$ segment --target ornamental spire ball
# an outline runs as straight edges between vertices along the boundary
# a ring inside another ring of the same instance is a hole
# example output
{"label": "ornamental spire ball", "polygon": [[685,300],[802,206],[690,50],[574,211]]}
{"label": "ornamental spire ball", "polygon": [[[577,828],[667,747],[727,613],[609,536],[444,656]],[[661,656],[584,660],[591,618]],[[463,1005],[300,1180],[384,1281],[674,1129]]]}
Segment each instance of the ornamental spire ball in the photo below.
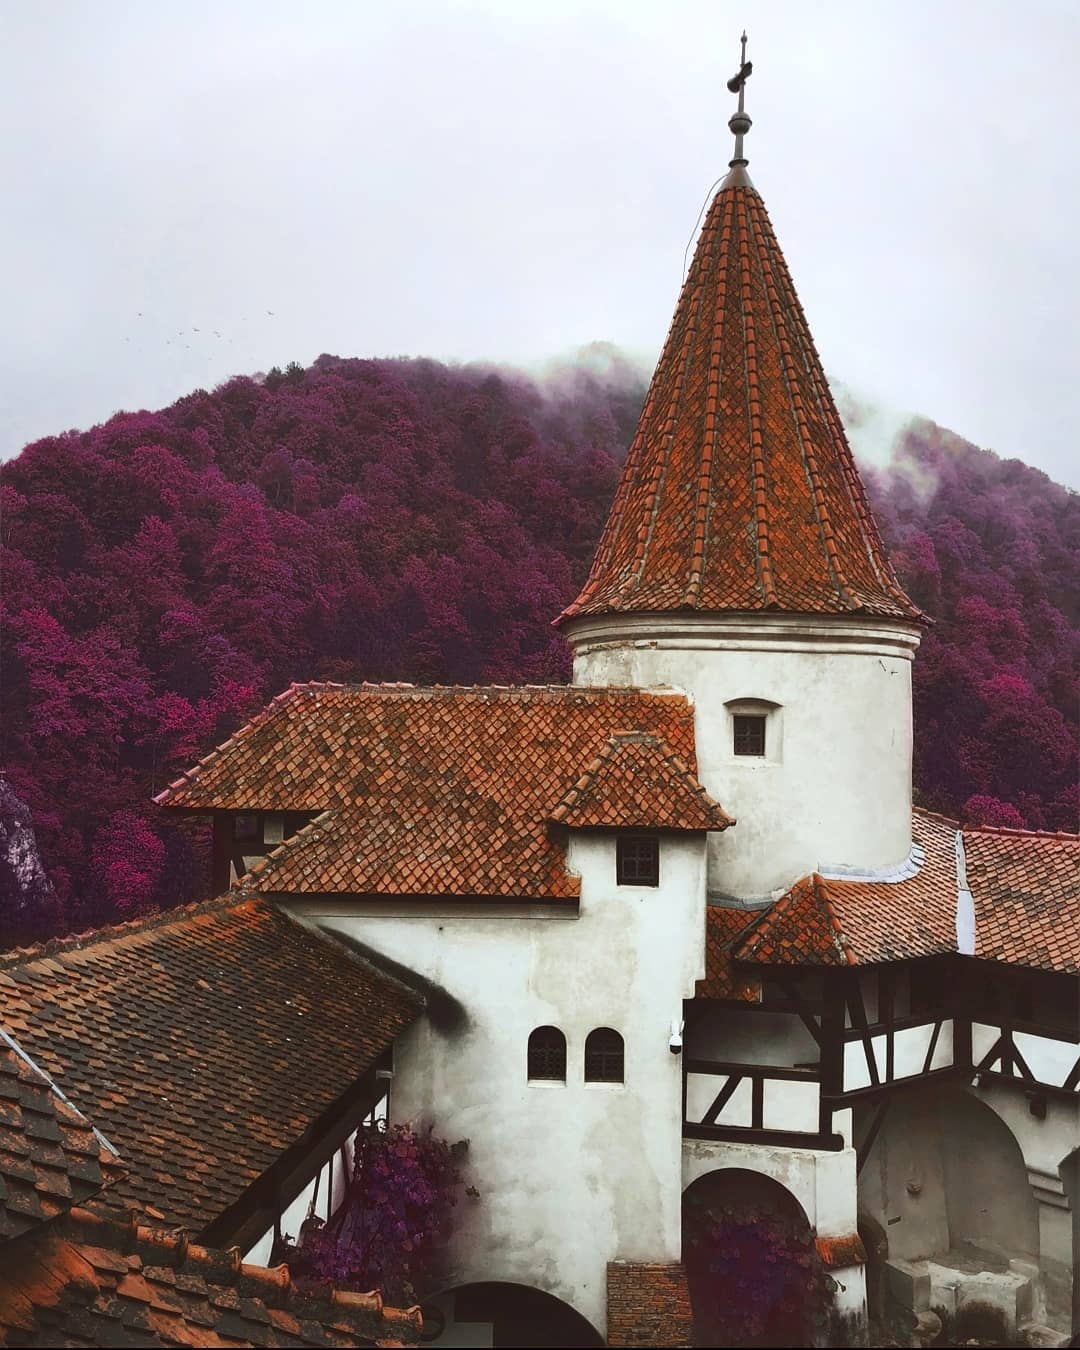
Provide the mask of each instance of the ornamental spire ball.
{"label": "ornamental spire ball", "polygon": [[734,157],[729,163],[729,167],[744,166],[748,163],[743,150],[743,137],[750,129],[753,123],[744,108],[744,93],[746,80],[752,75],[753,65],[746,60],[747,35],[744,29],[741,38],[741,59],[739,72],[726,83],[729,92],[738,93],[739,98],[737,110],[729,120],[729,127],[735,137],[735,148]]}

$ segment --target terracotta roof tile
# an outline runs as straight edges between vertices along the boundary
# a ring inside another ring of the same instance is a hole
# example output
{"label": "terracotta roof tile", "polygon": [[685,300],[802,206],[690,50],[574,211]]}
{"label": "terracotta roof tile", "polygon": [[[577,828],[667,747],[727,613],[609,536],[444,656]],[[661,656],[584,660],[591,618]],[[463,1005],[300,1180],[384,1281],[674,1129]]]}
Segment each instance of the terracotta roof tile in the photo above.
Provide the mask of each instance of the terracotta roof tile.
{"label": "terracotta roof tile", "polygon": [[[157,798],[163,805],[198,810],[319,810],[325,813],[251,871],[261,889],[277,893],[324,892],[572,899],[579,895],[580,881],[565,870],[565,841],[548,830],[547,818],[618,733],[639,732],[657,737],[686,769],[685,789],[694,773],[693,709],[683,694],[566,686],[520,688],[309,685],[292,687],[253,722]],[[656,827],[673,821],[667,786],[658,790]]]}
{"label": "terracotta roof tile", "polygon": [[795,290],[761,198],[751,185],[722,186],[710,207],[586,586],[558,621],[606,612],[687,610],[864,613],[921,622],[924,617],[902,591],[891,569]]}
{"label": "terracotta roof tile", "polygon": [[0,1029],[0,1243],[19,1236],[80,1204],[124,1173],[118,1158],[85,1118],[7,1034]]}
{"label": "terracotta roof tile", "polygon": [[738,960],[773,965],[799,965],[806,964],[840,966],[854,964],[856,959],[843,933],[839,918],[831,904],[826,885],[818,874],[814,873],[798,882],[768,910],[762,920],[737,943],[734,953]]}
{"label": "terracotta roof tile", "polygon": [[1033,968],[1080,973],[1080,836],[997,829],[965,829],[963,834],[967,879],[976,907],[976,956]]}
{"label": "terracotta roof tile", "polygon": [[158,1207],[168,1219],[201,1230],[228,1207],[353,1084],[421,1010],[421,997],[352,955],[330,938],[303,927],[258,896],[234,895],[0,958],[0,1022],[116,1147],[129,1171],[108,1192],[114,1203]]}
{"label": "terracotta roof tile", "polygon": [[59,1344],[95,1346],[325,1346],[414,1345],[422,1331],[419,1308],[404,1310],[384,1307],[378,1293],[348,1293],[323,1284],[293,1283],[286,1268],[269,1269],[240,1263],[239,1251],[222,1252],[192,1244],[185,1234],[123,1224],[77,1209],[67,1220],[4,1250],[0,1266],[0,1345],[47,1347]]}
{"label": "terracotta roof tile", "polygon": [[735,1000],[746,1002],[758,1002],[761,998],[761,984],[754,974],[735,966],[732,952],[740,936],[761,917],[761,911],[710,904],[706,907],[705,959],[706,977],[697,982],[695,994],[696,998]]}
{"label": "terracotta roof tile", "polygon": [[[731,959],[769,964],[837,964],[841,954],[849,964],[868,964],[955,952],[958,885],[956,851],[957,822],[916,808],[913,814],[913,837],[925,854],[916,874],[893,882],[825,879],[816,874],[802,879],[725,952],[711,955],[709,979],[730,979],[725,966]],[[975,907],[976,955],[985,959],[1068,973],[1080,971],[1080,836],[991,829],[962,830],[967,876]]]}
{"label": "terracotta roof tile", "polygon": [[661,739],[648,733],[632,732],[613,735],[549,815],[552,821],[575,828],[594,827],[660,828],[675,830],[720,831],[735,823],[708,794],[686,765]]}

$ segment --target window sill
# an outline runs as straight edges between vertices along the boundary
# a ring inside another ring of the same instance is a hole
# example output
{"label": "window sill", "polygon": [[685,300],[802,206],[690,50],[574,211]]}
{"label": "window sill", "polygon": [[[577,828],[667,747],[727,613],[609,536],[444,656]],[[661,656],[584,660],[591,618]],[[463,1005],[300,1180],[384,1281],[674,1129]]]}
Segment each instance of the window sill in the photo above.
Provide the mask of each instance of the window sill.
{"label": "window sill", "polygon": [[548,1079],[540,1079],[527,1079],[527,1086],[530,1088],[553,1089],[564,1089],[566,1086],[566,1080]]}
{"label": "window sill", "polygon": [[625,1082],[613,1082],[597,1081],[584,1081],[583,1086],[588,1090],[624,1091],[626,1087]]}

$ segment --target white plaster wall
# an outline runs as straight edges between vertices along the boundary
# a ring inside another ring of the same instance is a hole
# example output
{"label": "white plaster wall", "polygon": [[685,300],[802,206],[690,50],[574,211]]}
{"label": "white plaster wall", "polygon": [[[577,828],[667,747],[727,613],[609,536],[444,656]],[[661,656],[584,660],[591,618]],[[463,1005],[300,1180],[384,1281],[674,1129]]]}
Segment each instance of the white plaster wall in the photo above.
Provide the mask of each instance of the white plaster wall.
{"label": "white plaster wall", "polygon": [[[901,1029],[894,1034],[894,1078],[899,1079],[922,1074],[927,1054],[933,1037],[934,1023]],[[869,1086],[871,1081],[864,1043],[858,1040],[846,1042],[844,1046],[844,1091],[853,1091]],[[930,1071],[951,1066],[953,1062],[953,1021],[949,1019],[943,1022],[935,1044],[929,1067]],[[887,1055],[887,1035],[882,1034],[871,1037],[871,1050],[880,1082],[886,1081]]]}
{"label": "white plaster wall", "polygon": [[[1024,1032],[1014,1032],[1014,1043],[1038,1082],[1054,1086],[1062,1086],[1076,1061],[1077,1047],[1075,1042]],[[988,1024],[972,1023],[972,1051],[974,1063],[978,1063],[992,1048],[1000,1036],[1000,1027]]]}
{"label": "white plaster wall", "polygon": [[851,1147],[836,1151],[793,1149],[769,1145],[707,1140],[686,1140],[683,1146],[682,1184],[684,1190],[700,1177],[718,1169],[736,1168],[765,1174],[785,1187],[801,1205],[810,1223],[821,1237],[840,1237],[857,1232],[856,1153]]}
{"label": "white plaster wall", "polygon": [[[443,1033],[422,1019],[396,1047],[392,1118],[434,1128],[447,1140],[470,1139],[468,1171],[482,1198],[460,1202],[447,1286],[482,1281],[517,1282],[544,1290],[572,1305],[603,1334],[606,1322],[606,1263],[611,1260],[677,1261],[681,1242],[681,1059],[669,1051],[670,1027],[703,971],[705,845],[701,836],[663,836],[659,888],[616,886],[614,837],[592,832],[571,837],[570,866],[583,878],[580,911],[524,906],[512,912],[480,901],[466,906],[392,906],[385,902],[297,903],[293,912],[354,938],[434,981],[467,1007],[468,1024]],[[582,1053],[588,1032],[606,1025],[624,1035],[626,1059],[624,1085],[585,1084]],[[569,1043],[566,1085],[526,1081],[528,1033],[547,1023],[561,1028]]]}
{"label": "white plaster wall", "polygon": [[[949,1249],[949,1231],[939,1112],[933,1094],[914,1089],[891,1102],[885,1120],[858,1179],[859,1203],[881,1226],[887,1235],[890,1258],[917,1259]],[[875,1102],[860,1109],[856,1138],[860,1140],[877,1110]]]}
{"label": "white plaster wall", "polygon": [[766,1064],[787,1067],[817,1064],[820,1058],[819,1046],[799,1018],[786,1012],[770,1012],[763,1009],[742,1009],[703,1004],[695,1012],[694,1021],[687,1027],[686,1054],[693,1058]]}
{"label": "white plaster wall", "polygon": [[[767,1129],[816,1133],[819,1125],[819,1083],[784,1080],[766,1080],[763,1089],[763,1125]],[[706,1111],[728,1080],[727,1076],[690,1073],[687,1077],[687,1120],[701,1123]],[[750,1079],[743,1078],[715,1120],[717,1125],[750,1127],[752,1123],[752,1085]]]}
{"label": "white plaster wall", "polygon": [[[920,637],[914,626],[831,617],[811,621],[791,615],[616,615],[571,621],[565,632],[575,651],[574,681],[583,685],[673,686],[694,697],[699,778],[739,824],[710,838],[709,890],[738,897],[760,897],[815,869],[839,865],[873,870],[900,864],[910,851],[912,725],[911,660]],[[764,760],[733,755],[728,703],[739,700],[763,700],[778,706],[767,727],[767,754]]]}

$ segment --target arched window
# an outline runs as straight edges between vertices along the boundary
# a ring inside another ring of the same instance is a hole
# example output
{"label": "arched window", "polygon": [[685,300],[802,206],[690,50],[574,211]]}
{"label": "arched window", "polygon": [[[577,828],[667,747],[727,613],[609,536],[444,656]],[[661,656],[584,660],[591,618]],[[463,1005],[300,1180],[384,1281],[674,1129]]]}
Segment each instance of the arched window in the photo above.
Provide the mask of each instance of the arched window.
{"label": "arched window", "polygon": [[621,1034],[609,1028],[597,1028],[588,1035],[585,1045],[585,1081],[590,1082],[624,1082],[624,1043]]}
{"label": "arched window", "polygon": [[549,1080],[565,1082],[567,1053],[565,1036],[558,1028],[551,1026],[542,1026],[531,1032],[528,1043],[527,1073],[529,1080]]}

